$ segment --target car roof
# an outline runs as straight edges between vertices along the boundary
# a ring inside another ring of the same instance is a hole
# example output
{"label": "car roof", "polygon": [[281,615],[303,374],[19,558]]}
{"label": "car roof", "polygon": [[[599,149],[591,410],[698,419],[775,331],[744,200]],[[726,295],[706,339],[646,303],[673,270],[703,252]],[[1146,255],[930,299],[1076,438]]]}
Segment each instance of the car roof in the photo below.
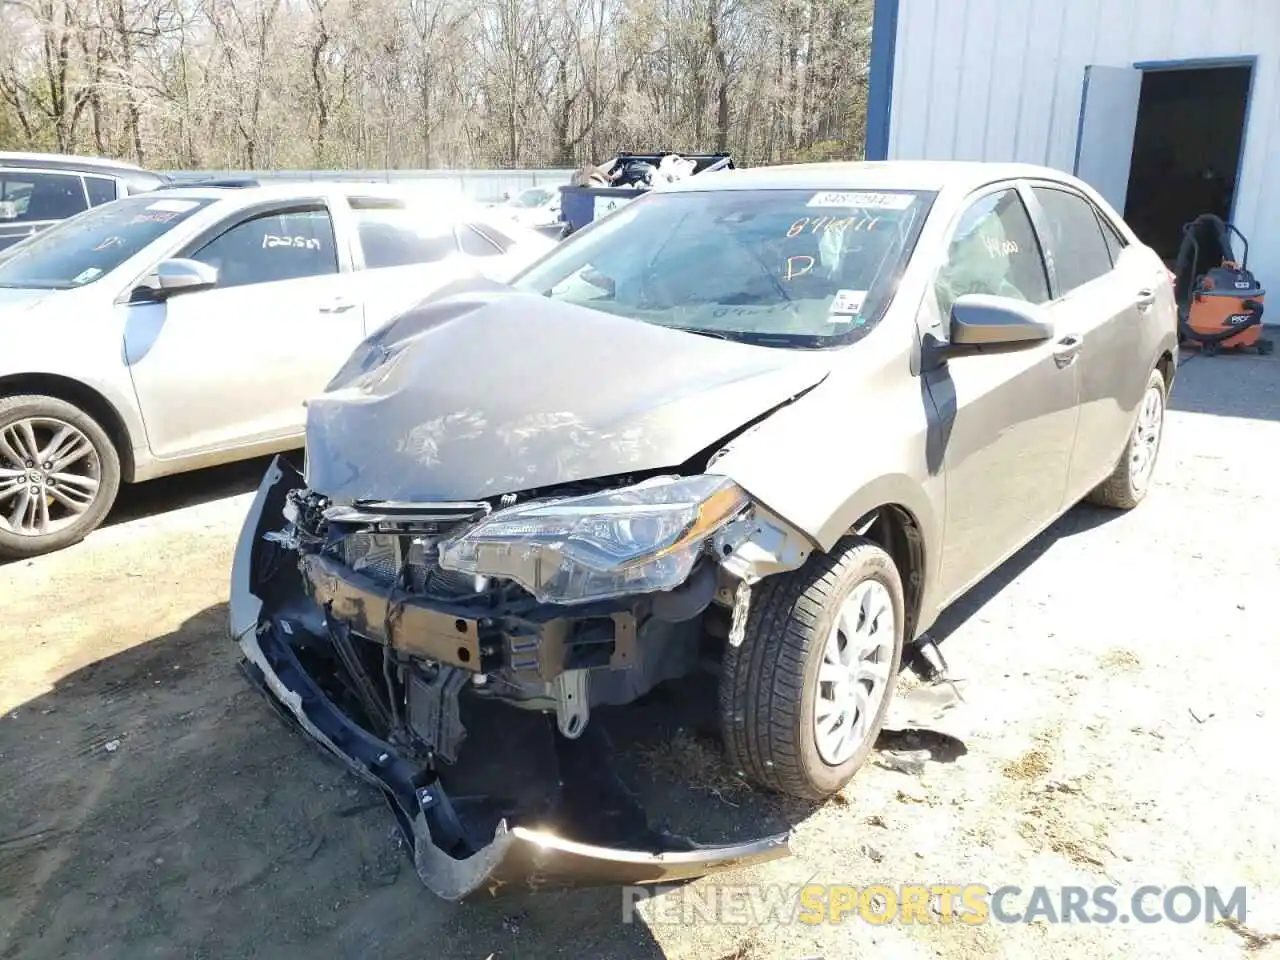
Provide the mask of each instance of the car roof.
{"label": "car roof", "polygon": [[4,151],[0,153],[0,166],[26,166],[38,168],[78,170],[83,169],[100,169],[134,173],[145,172],[143,168],[135,164],[106,158],[60,154]]}
{"label": "car roof", "polygon": [[454,216],[472,215],[487,222],[486,211],[483,205],[472,199],[451,191],[429,186],[407,185],[341,180],[318,180],[256,183],[247,178],[242,185],[232,185],[227,181],[215,181],[202,185],[199,181],[177,182],[147,195],[178,199],[218,200],[245,206],[264,201],[317,198],[339,194],[354,197],[397,200],[428,205],[430,212]]}
{"label": "car roof", "polygon": [[1023,178],[1048,179],[1070,184],[1077,183],[1074,178],[1052,168],[1030,164],[965,161],[863,161],[796,164],[746,168],[700,174],[660,187],[665,191],[690,191],[746,189],[838,189],[881,190],[902,189],[941,191],[968,191],[999,180]]}

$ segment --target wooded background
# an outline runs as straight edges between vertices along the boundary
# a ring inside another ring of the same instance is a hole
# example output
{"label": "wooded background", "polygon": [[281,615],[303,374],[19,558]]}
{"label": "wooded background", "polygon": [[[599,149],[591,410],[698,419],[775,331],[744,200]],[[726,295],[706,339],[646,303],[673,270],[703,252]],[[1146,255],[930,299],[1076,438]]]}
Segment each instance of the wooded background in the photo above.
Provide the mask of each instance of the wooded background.
{"label": "wooded background", "polygon": [[732,151],[739,162],[859,158],[863,148],[872,0],[0,0],[0,149],[91,153],[125,159],[158,169],[400,168],[562,166],[606,160],[619,150]]}

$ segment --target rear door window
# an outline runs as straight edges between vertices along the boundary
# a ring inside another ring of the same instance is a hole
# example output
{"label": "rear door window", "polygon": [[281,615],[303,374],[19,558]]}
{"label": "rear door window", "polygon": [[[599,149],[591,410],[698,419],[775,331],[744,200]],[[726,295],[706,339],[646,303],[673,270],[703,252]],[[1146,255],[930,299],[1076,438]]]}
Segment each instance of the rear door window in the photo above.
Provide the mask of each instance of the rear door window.
{"label": "rear door window", "polygon": [[459,246],[451,223],[427,216],[422,209],[411,209],[398,201],[352,198],[350,203],[357,225],[357,230],[366,269],[374,269],[436,263],[458,252]]}
{"label": "rear door window", "polygon": [[1078,194],[1054,187],[1033,185],[1032,190],[1044,213],[1045,225],[1048,235],[1045,242],[1052,255],[1057,281],[1057,296],[1064,296],[1111,271],[1113,258],[1094,207],[1088,200]]}
{"label": "rear door window", "polygon": [[80,175],[15,170],[0,172],[0,224],[15,222],[33,223],[55,221],[68,218],[87,209],[89,205]]}

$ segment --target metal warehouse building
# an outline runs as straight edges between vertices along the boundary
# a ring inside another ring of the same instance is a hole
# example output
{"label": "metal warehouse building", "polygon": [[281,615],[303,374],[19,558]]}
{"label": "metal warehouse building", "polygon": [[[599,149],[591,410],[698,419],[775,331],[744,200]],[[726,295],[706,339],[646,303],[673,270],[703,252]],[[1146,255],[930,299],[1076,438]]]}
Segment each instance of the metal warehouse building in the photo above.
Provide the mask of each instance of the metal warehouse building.
{"label": "metal warehouse building", "polygon": [[870,159],[973,159],[1035,162],[1078,174],[1107,197],[1145,240],[1169,260],[1176,254],[1181,225],[1200,213],[1213,212],[1233,221],[1251,241],[1249,264],[1264,285],[1280,286],[1280,159],[1272,160],[1280,150],[1280,0],[875,0],[866,156]]}

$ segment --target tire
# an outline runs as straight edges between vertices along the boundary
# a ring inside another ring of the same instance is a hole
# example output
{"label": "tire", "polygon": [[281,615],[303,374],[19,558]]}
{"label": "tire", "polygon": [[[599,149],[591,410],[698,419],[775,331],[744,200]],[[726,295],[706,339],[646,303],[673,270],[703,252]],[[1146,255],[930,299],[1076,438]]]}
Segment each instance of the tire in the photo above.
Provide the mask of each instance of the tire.
{"label": "tire", "polygon": [[[829,554],[815,554],[797,571],[768,578],[753,588],[741,646],[727,646],[720,683],[719,706],[726,749],[733,766],[761,787],[804,800],[821,800],[843,789],[871,752],[888,710],[901,662],[904,639],[904,599],[900,575],[890,556],[877,545],[860,538],[847,538]],[[877,699],[873,693],[865,724],[844,721],[863,730],[849,755],[824,758],[815,723],[820,695],[830,695],[835,688],[819,679],[829,641],[847,599],[864,596],[882,598],[894,621],[888,631],[881,616],[875,642],[884,644],[872,666],[885,677]]]}
{"label": "tire", "polygon": [[[23,395],[0,399],[0,559],[21,559],[52,552],[77,543],[101,524],[118,494],[121,476],[118,451],[101,425],[83,410],[61,399],[39,395]],[[45,465],[27,457],[30,436],[46,453],[56,436],[67,437],[57,451],[64,455],[65,470],[57,470],[54,461],[45,461],[56,469],[44,471]],[[65,459],[85,449],[85,440],[89,449],[72,460]],[[35,499],[30,491],[39,490],[43,495]],[[38,533],[42,522],[50,532]],[[22,425],[33,428],[29,436]],[[15,513],[24,504],[24,514]]]}
{"label": "tire", "polygon": [[[1167,388],[1162,374],[1157,370],[1152,370],[1129,439],[1110,477],[1092,491],[1086,498],[1091,503],[1115,509],[1133,509],[1145,498],[1153,475],[1162,441],[1167,399]],[[1149,439],[1143,432],[1143,417],[1149,400],[1154,401],[1158,397],[1158,417],[1154,439]],[[1139,443],[1145,443],[1149,448],[1149,461],[1142,461],[1148,465],[1139,470],[1135,460],[1136,448]]]}

